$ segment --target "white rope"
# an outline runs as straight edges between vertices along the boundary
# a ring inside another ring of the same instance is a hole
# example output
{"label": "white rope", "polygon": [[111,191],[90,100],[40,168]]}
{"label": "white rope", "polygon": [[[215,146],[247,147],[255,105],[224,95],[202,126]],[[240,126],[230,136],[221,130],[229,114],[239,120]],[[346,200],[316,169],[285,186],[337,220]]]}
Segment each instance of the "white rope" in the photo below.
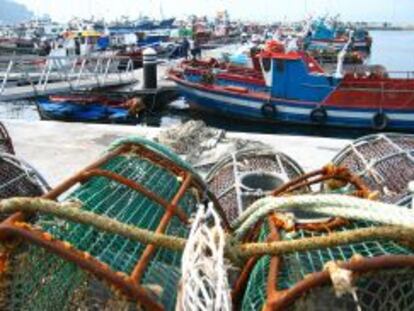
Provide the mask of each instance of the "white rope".
{"label": "white rope", "polygon": [[412,228],[414,225],[414,214],[412,210],[402,207],[383,203],[349,196],[333,194],[322,194],[318,195],[305,195],[286,197],[268,197],[260,200],[251,205],[233,224],[233,228],[237,228],[236,232],[236,238],[240,238],[259,220],[270,213],[275,211],[282,212],[284,208],[290,212],[297,210],[313,212],[325,215],[341,217],[358,220],[366,220],[389,225],[398,225]]}
{"label": "white rope", "polygon": [[191,311],[228,311],[232,310],[231,297],[230,295],[231,291],[228,281],[227,268],[224,257],[225,239],[225,233],[218,215],[210,203],[207,209],[203,206],[200,206],[197,213],[189,235],[182,259],[182,277],[177,302],[176,310]]}

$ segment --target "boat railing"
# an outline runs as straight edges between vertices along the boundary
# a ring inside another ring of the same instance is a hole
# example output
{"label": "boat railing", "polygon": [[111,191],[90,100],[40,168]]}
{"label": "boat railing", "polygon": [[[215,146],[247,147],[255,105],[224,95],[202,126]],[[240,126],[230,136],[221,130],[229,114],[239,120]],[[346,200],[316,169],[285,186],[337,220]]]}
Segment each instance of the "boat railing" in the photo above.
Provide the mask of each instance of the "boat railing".
{"label": "boat railing", "polygon": [[108,56],[67,56],[63,57],[55,56],[46,57],[20,56],[0,56],[0,97],[13,81],[12,87],[32,85],[35,94],[46,91],[49,86],[54,83],[65,83],[70,90],[82,87],[83,81],[87,80],[98,87],[102,87],[109,83],[114,84],[114,80],[121,84],[134,78],[135,76],[133,61],[133,57],[110,55]]}
{"label": "boat railing", "polygon": [[387,73],[390,77],[397,78],[405,79],[410,80],[414,79],[414,71],[387,71]]}

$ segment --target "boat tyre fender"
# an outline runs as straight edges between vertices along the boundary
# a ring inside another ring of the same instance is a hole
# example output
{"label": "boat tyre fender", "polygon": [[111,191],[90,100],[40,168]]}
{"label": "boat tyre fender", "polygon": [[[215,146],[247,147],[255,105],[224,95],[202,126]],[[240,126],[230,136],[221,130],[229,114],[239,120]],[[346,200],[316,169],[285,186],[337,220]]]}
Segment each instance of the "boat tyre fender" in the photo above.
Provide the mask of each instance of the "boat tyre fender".
{"label": "boat tyre fender", "polygon": [[378,112],[373,116],[372,121],[372,125],[373,129],[378,130],[383,130],[387,127],[388,123],[388,118],[385,113],[381,112]]}
{"label": "boat tyre fender", "polygon": [[322,107],[317,107],[312,110],[310,116],[311,121],[315,123],[322,124],[326,122],[328,117],[326,109]]}
{"label": "boat tyre fender", "polygon": [[277,110],[275,106],[270,103],[266,103],[262,106],[261,111],[262,109],[262,114],[267,118],[271,119],[275,118],[277,114]]}

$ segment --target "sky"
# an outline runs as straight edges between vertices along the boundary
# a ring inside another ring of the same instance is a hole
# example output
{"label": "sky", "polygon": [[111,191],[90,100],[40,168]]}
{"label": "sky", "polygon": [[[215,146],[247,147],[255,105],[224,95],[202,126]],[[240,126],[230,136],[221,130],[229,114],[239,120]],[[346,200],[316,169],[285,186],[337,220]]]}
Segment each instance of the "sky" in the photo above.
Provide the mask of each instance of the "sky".
{"label": "sky", "polygon": [[213,16],[218,10],[226,8],[229,12],[232,19],[271,21],[284,20],[298,20],[310,15],[323,15],[327,13],[331,15],[340,14],[342,20],[351,21],[380,21],[414,23],[414,0],[162,0],[156,1],[150,0],[20,0],[15,1],[24,4],[38,15],[49,14],[53,19],[64,22],[75,16],[80,17],[89,17],[93,15],[98,18],[115,19],[123,15],[133,18],[137,18],[140,12],[145,15],[159,16],[158,3],[161,2],[165,17],[176,16],[180,17],[192,14]]}

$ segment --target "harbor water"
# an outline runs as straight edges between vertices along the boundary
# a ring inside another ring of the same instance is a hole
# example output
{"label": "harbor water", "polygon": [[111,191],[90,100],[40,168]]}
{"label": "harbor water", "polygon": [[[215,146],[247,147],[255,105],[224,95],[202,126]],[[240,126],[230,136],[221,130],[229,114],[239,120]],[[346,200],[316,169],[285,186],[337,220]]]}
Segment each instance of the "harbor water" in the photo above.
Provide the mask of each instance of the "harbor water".
{"label": "harbor water", "polygon": [[[365,134],[370,134],[367,131],[343,129],[321,128],[315,127],[272,124],[261,124],[246,121],[234,120],[230,120],[217,116],[208,114],[204,112],[191,111],[188,104],[184,100],[180,98],[166,107],[162,111],[154,112],[148,112],[143,117],[142,124],[150,126],[163,127],[167,127],[179,124],[191,119],[200,119],[204,121],[209,125],[231,131],[246,132],[273,133],[284,134],[284,133],[315,136],[330,137],[355,138]],[[389,72],[414,71],[414,31],[372,31],[373,42],[372,52],[368,62],[371,64],[380,64],[386,67]],[[30,101],[5,102],[0,105],[0,119],[39,120],[39,115],[34,101]]]}

